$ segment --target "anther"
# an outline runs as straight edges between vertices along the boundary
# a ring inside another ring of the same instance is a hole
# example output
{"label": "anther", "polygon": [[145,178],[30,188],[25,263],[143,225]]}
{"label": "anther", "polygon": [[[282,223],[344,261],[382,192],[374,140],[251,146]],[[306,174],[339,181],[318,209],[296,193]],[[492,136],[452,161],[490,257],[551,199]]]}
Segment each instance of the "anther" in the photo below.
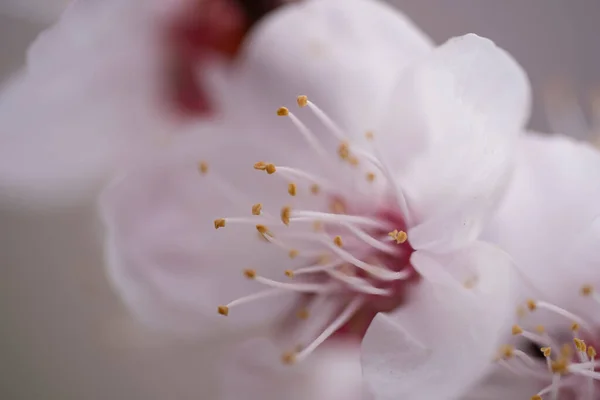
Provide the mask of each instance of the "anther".
{"label": "anther", "polygon": [[545,331],[545,327],[542,325],[537,325],[535,329],[539,334],[543,334]]}
{"label": "anther", "polygon": [[523,333],[523,332],[522,328],[518,325],[513,325],[512,330],[512,335],[519,335]]}
{"label": "anther", "polygon": [[586,284],[581,287],[581,291],[580,291],[583,296],[590,296],[594,291],[594,289],[592,285]]}
{"label": "anther", "polygon": [[308,97],[305,95],[301,95],[297,97],[297,102],[298,106],[302,108],[303,107],[307,106],[308,102]]}
{"label": "anther", "polygon": [[367,173],[366,177],[367,181],[372,182],[375,180],[376,176],[373,172],[368,172],[370,173]]}
{"label": "anther", "polygon": [[512,358],[514,355],[514,346],[510,345],[503,345],[500,349],[500,354],[501,358],[508,359]]}
{"label": "anther", "polygon": [[594,347],[592,346],[588,346],[587,351],[587,355],[592,359],[596,357],[597,353]]}
{"label": "anther", "polygon": [[297,187],[295,183],[289,183],[288,186],[288,193],[292,196],[296,196],[297,192]]}
{"label": "anther", "polygon": [[268,174],[272,174],[276,172],[276,166],[274,164],[270,163],[266,165],[265,169]]}
{"label": "anther", "polygon": [[549,347],[541,347],[540,350],[544,356],[548,358],[549,357],[551,356],[551,348]]}
{"label": "anther", "polygon": [[289,225],[290,221],[291,211],[291,207],[287,206],[282,208],[280,214],[281,220],[286,226]]}
{"label": "anther", "polygon": [[531,400],[543,400],[543,398],[539,395],[535,395],[531,397]]}
{"label": "anther", "polygon": [[292,278],[294,277],[294,271],[289,269],[288,270],[284,270],[286,271],[284,272],[287,277]]}
{"label": "anther", "polygon": [[260,161],[256,163],[255,163],[253,167],[257,170],[262,170],[262,171],[266,170],[267,163],[263,162],[264,161]]}
{"label": "anther", "polygon": [[289,110],[285,107],[280,107],[277,111],[277,115],[280,116],[288,116],[289,114]]}
{"label": "anther", "polygon": [[535,311],[537,308],[537,306],[536,302],[532,299],[528,299],[526,302],[527,308],[531,311]]}
{"label": "anther", "polygon": [[286,352],[282,354],[281,360],[283,363],[287,365],[291,365],[295,363],[296,361],[296,353],[294,352]]}
{"label": "anther", "polygon": [[339,157],[343,160],[348,160],[348,159],[350,156],[350,149],[348,143],[344,142],[342,142],[338,147],[338,153]]}
{"label": "anther", "polygon": [[343,242],[341,236],[338,235],[337,237],[336,235],[333,241],[335,245],[341,248],[343,246]]}
{"label": "anther", "polygon": [[229,307],[225,306],[219,306],[218,308],[218,312],[219,314],[224,316],[228,316],[229,312]]}
{"label": "anther", "polygon": [[245,269],[243,272],[246,278],[251,279],[255,279],[257,275],[256,270],[252,269]]}
{"label": "anther", "polygon": [[222,218],[214,220],[214,225],[215,229],[217,229],[225,227],[226,221],[225,219]]}
{"label": "anther", "polygon": [[310,190],[311,194],[315,195],[319,194],[320,190],[320,188],[318,184],[313,184],[310,186]]}
{"label": "anther", "polygon": [[587,351],[587,347],[584,341],[578,338],[575,338],[573,339],[576,349],[581,352],[585,352]]}
{"label": "anther", "polygon": [[374,136],[373,132],[369,131],[365,133],[365,138],[368,140],[373,140]]}
{"label": "anther", "polygon": [[551,362],[550,367],[552,373],[557,374],[563,375],[567,373],[568,371],[569,363],[567,359],[565,358],[561,358],[559,359]]}
{"label": "anther", "polygon": [[407,235],[406,232],[402,231],[395,230],[389,233],[388,232],[388,236],[395,240],[397,244],[401,244],[405,243],[407,239]]}
{"label": "anther", "polygon": [[299,310],[298,310],[296,314],[297,318],[303,320],[305,320],[309,318],[309,313],[307,309],[303,308]]}
{"label": "anther", "polygon": [[358,158],[354,156],[350,156],[348,159],[349,164],[354,167],[358,166],[360,164],[360,160]]}
{"label": "anther", "polygon": [[574,333],[575,332],[579,331],[580,327],[578,323],[574,322],[573,324],[572,322],[571,329]]}
{"label": "anther", "polygon": [[209,166],[207,162],[203,161],[201,161],[198,165],[198,170],[199,170],[202,175],[203,173],[203,175],[207,173],[209,169]]}
{"label": "anther", "polygon": [[344,202],[340,200],[334,200],[330,205],[330,211],[335,214],[345,214],[346,212],[346,208]]}
{"label": "anther", "polygon": [[261,203],[257,203],[252,206],[252,214],[255,215],[260,215],[262,210],[262,205]]}
{"label": "anther", "polygon": [[290,259],[292,259],[296,258],[299,254],[299,251],[295,249],[290,249],[288,255]]}

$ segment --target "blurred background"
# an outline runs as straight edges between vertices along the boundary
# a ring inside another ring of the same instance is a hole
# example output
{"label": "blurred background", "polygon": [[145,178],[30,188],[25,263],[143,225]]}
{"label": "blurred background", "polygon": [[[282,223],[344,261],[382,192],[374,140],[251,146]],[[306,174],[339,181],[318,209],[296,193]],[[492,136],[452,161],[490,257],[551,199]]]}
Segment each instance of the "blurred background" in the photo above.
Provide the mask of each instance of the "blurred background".
{"label": "blurred background", "polygon": [[[144,331],[131,320],[109,288],[104,276],[99,240],[101,233],[94,217],[94,204],[81,204],[68,210],[27,212],[6,208],[0,210],[0,400],[41,399],[47,400],[154,399],[215,399],[213,361],[227,346],[227,340],[198,343],[189,341],[176,343]],[[600,84],[600,1],[596,0],[452,0],[389,0],[401,9],[439,43],[455,35],[473,32],[488,37],[507,50],[525,67],[532,81],[536,95],[531,127],[538,130],[548,130],[542,95],[549,84],[567,81],[585,104],[590,104],[590,95]],[[67,0],[0,0],[0,81],[22,66],[28,44],[59,15]]]}

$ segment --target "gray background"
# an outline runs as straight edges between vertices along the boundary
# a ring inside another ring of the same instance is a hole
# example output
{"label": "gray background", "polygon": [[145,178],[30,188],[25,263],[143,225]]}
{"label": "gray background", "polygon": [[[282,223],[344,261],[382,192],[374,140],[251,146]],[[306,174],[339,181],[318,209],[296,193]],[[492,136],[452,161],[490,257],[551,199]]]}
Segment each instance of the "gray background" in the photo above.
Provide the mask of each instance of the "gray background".
{"label": "gray background", "polygon": [[[58,399],[62,400],[139,399],[214,399],[214,372],[212,360],[227,346],[227,340],[200,343],[184,342],[175,343],[145,332],[132,322],[111,293],[104,279],[98,242],[99,235],[91,204],[84,204],[65,211],[27,213],[5,208],[0,211],[0,399]],[[600,28],[600,0],[393,0],[401,8],[439,42],[451,36],[472,32],[489,37],[511,52],[530,74],[537,95],[532,125],[545,130],[545,120],[539,95],[546,84],[556,78],[568,78],[584,99],[592,88],[600,85],[600,55],[598,43]],[[21,65],[27,45],[44,25],[13,16],[0,16],[0,79]],[[4,2],[9,0],[0,0],[0,13]]]}

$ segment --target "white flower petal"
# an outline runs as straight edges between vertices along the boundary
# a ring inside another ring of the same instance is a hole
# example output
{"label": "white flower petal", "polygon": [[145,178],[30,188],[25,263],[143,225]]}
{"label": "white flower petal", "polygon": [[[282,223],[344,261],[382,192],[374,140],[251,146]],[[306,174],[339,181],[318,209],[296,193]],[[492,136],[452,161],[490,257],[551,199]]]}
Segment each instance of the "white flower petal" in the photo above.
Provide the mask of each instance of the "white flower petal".
{"label": "white flower petal", "polygon": [[455,398],[464,392],[482,376],[491,361],[509,314],[513,309],[510,293],[511,263],[506,254],[487,244],[478,241],[470,247],[438,261],[447,266],[452,273],[464,273],[466,269],[474,272],[477,277],[475,288],[469,289],[457,289],[444,283],[431,282],[426,279],[417,286],[407,304],[388,315],[379,314],[372,323],[363,341],[363,368],[366,380],[376,399],[387,400],[407,397],[413,400],[428,400],[436,398]]}
{"label": "white flower petal", "polygon": [[[518,268],[545,299],[578,312],[597,314],[578,295],[579,288],[586,283],[598,285],[597,269],[598,265],[597,241],[600,237],[598,230],[600,213],[600,153],[589,144],[581,143],[563,136],[545,136],[530,133],[521,140],[517,167],[508,192],[486,235],[512,255]],[[538,295],[528,288],[528,296]]]}
{"label": "white flower petal", "polygon": [[[449,41],[409,67],[401,80],[391,104],[386,129],[394,129],[398,137],[398,144],[388,151],[397,151],[397,160],[405,158],[412,161],[400,177],[418,221],[453,210],[465,202],[473,203],[477,211],[496,202],[506,182],[507,175],[510,170],[512,150],[519,133],[529,115],[530,92],[527,79],[523,71],[511,57],[488,40],[470,34]],[[402,142],[405,136],[408,142],[406,151]],[[414,137],[420,138],[422,143],[412,143]],[[413,155],[415,148],[423,150]]]}
{"label": "white flower petal", "polygon": [[281,8],[265,18],[250,38],[245,61],[242,65],[253,77],[262,94],[268,93],[268,108],[275,108],[293,101],[297,95],[306,95],[322,108],[352,136],[362,135],[367,129],[372,129],[397,76],[408,63],[428,53],[432,47],[432,42],[414,24],[392,7],[379,1],[363,0],[307,0]]}
{"label": "white flower petal", "polygon": [[230,359],[225,362],[221,387],[221,396],[225,400],[362,400],[363,387],[358,345],[349,343],[329,343],[324,345],[306,360],[295,365],[284,365],[281,361],[281,351],[266,339],[255,339],[245,343],[232,352]]}
{"label": "white flower petal", "polygon": [[0,189],[19,200],[32,198],[42,202],[68,199],[86,194],[91,189],[97,189],[99,183],[115,168],[135,159],[137,155],[149,151],[161,137],[173,133],[178,126],[162,102],[161,66],[153,15],[146,7],[138,7],[132,2],[76,2],[58,24],[42,34],[32,46],[29,52],[27,69],[10,81],[0,95]]}

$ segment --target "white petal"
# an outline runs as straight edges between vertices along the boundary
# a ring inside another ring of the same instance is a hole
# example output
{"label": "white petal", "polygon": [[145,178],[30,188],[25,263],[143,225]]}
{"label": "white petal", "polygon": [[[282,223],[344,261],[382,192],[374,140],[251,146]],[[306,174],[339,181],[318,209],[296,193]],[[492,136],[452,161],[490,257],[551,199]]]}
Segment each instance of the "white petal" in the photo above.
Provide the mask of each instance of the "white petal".
{"label": "white petal", "polygon": [[56,26],[41,34],[29,51],[27,68],[7,84],[0,95],[0,190],[20,200],[36,199],[42,202],[68,199],[86,194],[91,189],[97,189],[99,184],[113,169],[134,159],[137,155],[149,151],[160,138],[176,131],[177,125],[162,101],[161,58],[159,54],[154,14],[145,7],[136,7],[133,2],[84,2],[75,3]]}
{"label": "white petal", "polygon": [[347,343],[331,343],[323,345],[319,350],[306,360],[296,365],[284,365],[281,361],[281,351],[266,339],[253,339],[234,350],[224,366],[221,383],[221,396],[225,400],[362,400],[363,388],[358,345]]}
{"label": "white petal", "polygon": [[594,306],[590,309],[588,301],[579,297],[579,288],[584,284],[599,284],[597,273],[598,265],[597,243],[600,238],[599,226],[600,206],[600,153],[590,145],[578,142],[563,136],[546,136],[530,134],[522,139],[517,168],[509,190],[498,213],[488,231],[487,236],[509,252],[514,259],[518,268],[535,288],[536,294],[528,287],[528,296],[540,296],[558,305],[579,313],[596,314]]}
{"label": "white petal", "polygon": [[491,361],[509,314],[513,309],[510,296],[511,266],[507,255],[486,243],[477,242],[470,247],[447,258],[437,259],[454,274],[462,274],[468,269],[477,275],[477,284],[471,289],[452,287],[443,282],[431,282],[426,279],[417,286],[407,304],[389,315],[379,314],[372,323],[363,341],[363,368],[366,380],[376,399],[387,400],[406,398],[413,400],[428,400],[436,398],[455,398],[468,389],[484,372]]}
{"label": "white petal", "polygon": [[[402,79],[392,100],[385,129],[393,129],[397,136],[397,143],[387,151],[395,152],[401,164],[403,158],[412,161],[400,178],[409,198],[409,203],[418,221],[458,209],[463,202],[471,202],[476,212],[496,202],[506,182],[516,139],[529,114],[529,85],[524,72],[508,54],[486,39],[471,34],[451,40],[408,68]],[[423,150],[415,154],[414,149]]]}
{"label": "white petal", "polygon": [[[226,304],[242,296],[267,288],[245,278],[241,271],[249,268],[278,280],[285,280],[284,271],[306,261],[301,257],[303,246],[291,240],[287,243],[300,251],[300,257],[292,261],[288,256],[289,249],[283,249],[260,238],[255,225],[261,223],[267,225],[276,235],[288,229],[279,219],[281,208],[292,201],[287,191],[287,180],[276,174],[270,175],[252,168],[260,155],[272,160],[278,154],[287,155],[286,151],[279,152],[274,139],[268,148],[243,135],[231,140],[231,131],[216,130],[212,132],[196,132],[190,139],[166,148],[162,156],[137,167],[110,187],[103,199],[103,215],[110,234],[107,245],[111,278],[129,306],[146,322],[171,329],[194,330],[210,328],[216,318],[232,323],[251,321],[256,323],[265,317],[273,317],[276,309],[284,308],[293,295],[274,297],[232,310],[228,319],[217,315],[217,306]],[[298,194],[291,203],[319,209],[320,197],[311,195],[306,182],[298,182]],[[214,230],[214,220],[227,217],[243,217],[257,220],[243,225],[228,224],[224,229]],[[270,222],[265,222],[265,217],[251,215],[254,203],[262,203],[264,211],[272,216]],[[205,175],[199,174],[198,165],[201,161],[208,162],[209,172]]]}
{"label": "white petal", "polygon": [[308,0],[284,7],[268,16],[249,39],[249,46],[243,66],[255,79],[255,84],[260,86],[262,95],[268,93],[268,107],[274,109],[284,104],[292,103],[298,94],[306,95],[329,114],[351,135],[362,135],[367,130],[372,128],[397,76],[408,63],[430,51],[433,43],[414,24],[392,7],[379,1],[363,0]]}

